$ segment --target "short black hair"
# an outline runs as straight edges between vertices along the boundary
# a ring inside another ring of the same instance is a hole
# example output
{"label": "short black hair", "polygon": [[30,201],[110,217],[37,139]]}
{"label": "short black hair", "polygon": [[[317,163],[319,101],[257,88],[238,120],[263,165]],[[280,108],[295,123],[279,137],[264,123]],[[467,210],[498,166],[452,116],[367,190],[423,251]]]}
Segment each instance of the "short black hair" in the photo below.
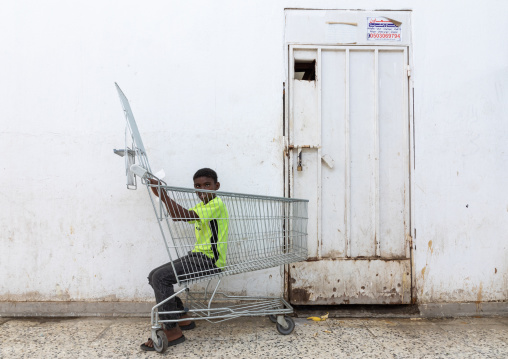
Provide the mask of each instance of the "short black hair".
{"label": "short black hair", "polygon": [[194,174],[193,179],[194,180],[200,177],[205,177],[212,178],[215,182],[216,184],[218,181],[218,176],[216,172],[212,169],[208,168],[201,168]]}

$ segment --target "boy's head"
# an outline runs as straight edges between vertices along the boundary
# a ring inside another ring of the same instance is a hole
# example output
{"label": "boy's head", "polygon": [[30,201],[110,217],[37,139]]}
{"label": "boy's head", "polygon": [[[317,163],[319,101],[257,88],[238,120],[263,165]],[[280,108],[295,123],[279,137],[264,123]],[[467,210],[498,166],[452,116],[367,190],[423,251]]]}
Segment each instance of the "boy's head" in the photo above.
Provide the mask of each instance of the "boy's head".
{"label": "boy's head", "polygon": [[[193,176],[194,186],[195,189],[212,190],[218,190],[220,187],[220,183],[218,182],[218,178],[217,173],[213,170],[209,168],[202,168],[197,171]],[[197,196],[203,201],[204,205],[214,198],[215,198],[215,194],[211,193],[207,193],[197,191]]]}

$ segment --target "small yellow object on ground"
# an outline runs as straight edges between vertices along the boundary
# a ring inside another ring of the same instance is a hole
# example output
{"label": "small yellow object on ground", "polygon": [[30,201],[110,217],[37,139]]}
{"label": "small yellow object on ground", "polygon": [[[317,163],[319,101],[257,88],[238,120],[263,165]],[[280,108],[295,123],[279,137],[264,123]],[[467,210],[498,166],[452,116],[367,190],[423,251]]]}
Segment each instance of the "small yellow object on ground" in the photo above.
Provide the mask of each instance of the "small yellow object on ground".
{"label": "small yellow object on ground", "polygon": [[326,321],[324,320],[328,319],[329,313],[326,313],[325,315],[318,317],[310,317],[306,318],[309,320],[318,321]]}
{"label": "small yellow object on ground", "polygon": [[320,321],[323,320],[319,317],[309,317],[306,319],[316,321]]}

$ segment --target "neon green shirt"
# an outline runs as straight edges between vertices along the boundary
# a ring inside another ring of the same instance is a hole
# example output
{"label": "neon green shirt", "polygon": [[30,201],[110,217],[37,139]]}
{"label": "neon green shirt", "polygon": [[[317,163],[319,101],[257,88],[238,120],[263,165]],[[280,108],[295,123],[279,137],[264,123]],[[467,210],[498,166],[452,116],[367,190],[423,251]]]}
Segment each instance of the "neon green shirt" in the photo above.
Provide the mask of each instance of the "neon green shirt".
{"label": "neon green shirt", "polygon": [[215,265],[219,268],[223,268],[226,264],[229,214],[226,207],[219,197],[216,197],[205,205],[202,201],[195,206],[189,209],[194,212],[199,216],[199,220],[190,221],[195,225],[196,244],[192,252],[200,252],[204,254],[215,261]]}

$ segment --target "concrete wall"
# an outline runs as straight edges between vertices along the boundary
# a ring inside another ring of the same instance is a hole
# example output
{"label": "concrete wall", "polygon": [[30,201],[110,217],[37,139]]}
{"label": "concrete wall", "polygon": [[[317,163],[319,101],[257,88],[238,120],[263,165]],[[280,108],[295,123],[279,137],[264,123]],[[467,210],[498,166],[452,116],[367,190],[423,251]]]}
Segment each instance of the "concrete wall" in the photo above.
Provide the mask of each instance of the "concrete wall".
{"label": "concrete wall", "polygon": [[[433,3],[415,7],[413,19],[415,78],[415,129],[416,163],[414,186],[412,196],[414,203],[417,248],[414,252],[418,300],[422,303],[456,301],[491,301],[508,300],[508,176],[506,164],[508,160],[508,44],[502,30],[502,13],[508,8],[508,2],[490,1],[479,7],[472,3],[445,2]],[[486,23],[479,23],[480,18],[488,19]]]}
{"label": "concrete wall", "polygon": [[[129,98],[154,169],[165,168],[168,182],[180,186],[192,186],[192,176],[198,168],[208,166],[217,169],[223,190],[275,195],[283,194],[282,131],[282,86],[284,75],[282,45],[284,23],[283,6],[266,11],[266,4],[229,2],[210,4],[206,2],[184,4],[163,2],[141,3],[134,1],[101,2],[97,1],[22,2],[6,4],[1,16],[2,47],[9,55],[1,57],[2,83],[0,92],[2,119],[1,151],[3,155],[1,196],[2,201],[0,268],[2,286],[0,300],[148,300],[154,296],[146,280],[149,270],[168,261],[167,256],[146,190],[126,191],[123,159],[113,154],[113,148],[123,148],[125,120],[114,85],[117,81]],[[280,294],[282,283],[279,267],[271,270],[225,280],[232,292],[246,291],[247,283],[255,294]]]}
{"label": "concrete wall", "polygon": [[[0,17],[1,72],[0,99],[0,150],[2,154],[0,193],[2,213],[0,217],[0,301],[145,301],[153,298],[145,277],[150,269],[168,260],[145,190],[126,191],[123,160],[112,153],[112,149],[124,147],[124,119],[113,83],[118,82],[131,102],[153,169],[165,168],[168,182],[189,187],[195,169],[208,165],[218,171],[223,190],[273,195],[283,195],[282,84],[285,80],[284,51],[284,8],[337,8],[336,1],[244,1],[186,2],[86,1],[18,1],[4,4]],[[489,0],[480,7],[475,1],[445,2],[434,0],[409,4],[405,1],[343,1],[340,9],[413,9],[413,77],[415,89],[415,165],[413,176],[412,202],[416,249],[413,254],[417,296],[420,303],[459,301],[500,301],[508,299],[508,169],[508,49],[503,22],[508,2]],[[280,268],[228,278],[225,285],[233,293],[281,294],[283,283]]]}

